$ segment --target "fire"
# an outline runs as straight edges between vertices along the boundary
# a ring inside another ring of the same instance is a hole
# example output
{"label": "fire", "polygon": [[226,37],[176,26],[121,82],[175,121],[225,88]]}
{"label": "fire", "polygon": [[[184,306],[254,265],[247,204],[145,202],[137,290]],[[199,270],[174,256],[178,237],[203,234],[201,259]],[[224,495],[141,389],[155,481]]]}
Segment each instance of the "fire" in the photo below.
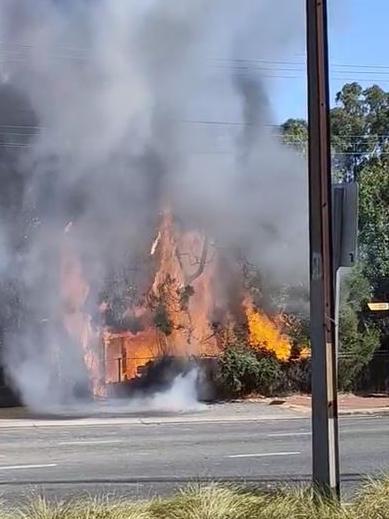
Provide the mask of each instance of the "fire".
{"label": "fire", "polygon": [[279,360],[286,361],[290,358],[292,347],[289,338],[280,331],[279,323],[277,323],[277,319],[271,319],[270,317],[256,309],[250,299],[246,298],[244,304],[247,320],[249,332],[249,342],[252,347],[257,348],[259,347],[274,353]]}
{"label": "fire", "polygon": [[90,288],[83,274],[81,263],[72,246],[70,238],[71,223],[65,227],[65,236],[62,245],[60,271],[60,292],[62,304],[62,319],[63,325],[70,338],[79,344],[84,354],[84,361],[92,386],[93,394],[97,396],[104,396],[104,383],[102,379],[100,353],[101,349],[100,342],[100,333],[93,329],[91,316],[85,310],[85,306],[89,293]]}
{"label": "fire", "polygon": [[195,231],[180,232],[174,223],[171,212],[167,211],[163,215],[156,254],[159,254],[159,268],[155,276],[150,295],[159,306],[157,310],[164,311],[171,327],[171,332],[166,334],[166,348],[168,353],[179,355],[208,355],[216,353],[216,341],[213,336],[210,326],[210,320],[213,309],[214,299],[211,288],[213,273],[210,247],[205,236]]}
{"label": "fire", "polygon": [[301,360],[305,360],[310,358],[311,356],[311,349],[307,346],[303,346],[300,351],[299,353],[299,357]]}
{"label": "fire", "polygon": [[170,211],[166,209],[161,217],[160,227],[149,253],[155,260],[157,267],[149,290],[144,299],[143,307],[131,311],[143,320],[143,329],[135,333],[128,331],[124,332],[106,331],[104,335],[104,341],[106,356],[106,382],[117,382],[132,379],[147,362],[163,355],[182,357],[197,356],[215,356],[218,352],[217,342],[210,325],[214,302],[212,291],[212,279],[214,274],[211,248],[207,240],[201,233],[194,231],[183,231],[178,228]]}
{"label": "fire", "polygon": [[159,356],[158,346],[158,338],[155,330],[150,329],[134,334],[130,332],[116,333],[112,333],[105,331],[103,335],[103,340],[106,353],[105,364],[106,364],[105,379],[105,383],[118,383],[130,380],[138,375],[138,371],[139,367],[144,365],[150,360]]}
{"label": "fire", "polygon": [[[71,226],[66,228],[63,242],[61,268],[62,322],[70,337],[80,345],[95,395],[104,395],[106,384],[122,383],[134,379],[148,362],[163,356],[188,357],[218,356],[229,341],[222,339],[235,333],[235,326],[243,315],[247,325],[247,342],[251,347],[265,349],[275,354],[279,360],[286,361],[290,358],[292,348],[291,341],[282,331],[281,316],[271,317],[258,309],[248,295],[240,306],[238,298],[226,304],[225,299],[234,299],[234,289],[228,291],[221,297],[217,296],[216,287],[224,273],[215,247],[203,231],[181,228],[170,210],[165,210],[161,215],[159,227],[149,249],[154,268],[145,292],[137,298],[133,305],[129,304],[122,317],[129,317],[128,324],[119,328],[103,323],[109,309],[109,301],[101,301],[99,309],[103,321],[99,328],[93,325],[91,317],[85,308],[89,293],[89,285],[85,278],[82,265],[71,245],[70,234]],[[237,283],[233,284],[240,292],[239,269],[233,269],[231,278],[237,278]],[[214,324],[216,314],[221,318]]]}

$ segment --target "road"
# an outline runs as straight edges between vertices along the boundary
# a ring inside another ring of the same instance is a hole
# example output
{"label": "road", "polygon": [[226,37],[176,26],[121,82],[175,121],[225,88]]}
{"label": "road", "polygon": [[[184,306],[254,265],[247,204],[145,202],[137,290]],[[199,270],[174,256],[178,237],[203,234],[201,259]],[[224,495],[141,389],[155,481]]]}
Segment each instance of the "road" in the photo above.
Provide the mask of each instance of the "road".
{"label": "road", "polygon": [[[23,426],[20,422],[16,426],[1,425],[0,470],[0,493],[7,499],[29,495],[33,489],[50,496],[61,497],[78,495],[86,492],[90,494],[112,493],[136,497],[146,497],[156,494],[165,494],[188,483],[203,480],[233,481],[272,486],[276,482],[309,482],[311,466],[310,441],[310,420],[308,416],[275,413],[259,419],[235,419],[231,416],[220,417],[214,420],[200,416],[163,418],[134,421],[96,420],[84,423],[80,421]],[[357,487],[365,475],[389,470],[389,416],[372,416],[368,417],[342,417],[341,422],[341,462],[344,488],[348,493]]]}

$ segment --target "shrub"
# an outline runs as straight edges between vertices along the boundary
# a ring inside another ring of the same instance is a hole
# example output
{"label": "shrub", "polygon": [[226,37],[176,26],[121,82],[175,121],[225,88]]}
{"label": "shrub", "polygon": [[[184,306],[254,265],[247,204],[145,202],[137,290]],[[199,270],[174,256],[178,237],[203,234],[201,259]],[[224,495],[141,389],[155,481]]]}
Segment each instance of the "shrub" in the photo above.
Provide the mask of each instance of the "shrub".
{"label": "shrub", "polygon": [[311,358],[307,358],[303,359],[292,360],[284,366],[284,370],[286,382],[285,392],[292,392],[311,393]]}
{"label": "shrub", "polygon": [[275,357],[266,355],[258,359],[258,369],[257,390],[265,396],[272,396],[278,391],[282,391],[285,384],[285,375],[282,369],[281,364]]}
{"label": "shrub", "polygon": [[232,396],[241,396],[248,393],[256,388],[258,367],[258,360],[253,351],[241,346],[227,348],[219,360],[219,365],[220,369],[219,380],[222,392]]}
{"label": "shrub", "polygon": [[339,348],[338,381],[339,389],[346,391],[351,391],[356,389],[356,385],[363,370],[371,360],[374,353],[380,344],[380,333],[376,325],[364,319],[362,310],[365,303],[370,299],[371,291],[368,282],[359,269],[354,269],[342,283],[339,329]]}
{"label": "shrub", "polygon": [[263,352],[255,351],[248,347],[242,346],[234,346],[226,349],[219,361],[219,384],[223,393],[229,396],[243,396],[253,392],[258,392],[266,396],[271,396],[283,385],[285,377],[279,361],[274,357]]}

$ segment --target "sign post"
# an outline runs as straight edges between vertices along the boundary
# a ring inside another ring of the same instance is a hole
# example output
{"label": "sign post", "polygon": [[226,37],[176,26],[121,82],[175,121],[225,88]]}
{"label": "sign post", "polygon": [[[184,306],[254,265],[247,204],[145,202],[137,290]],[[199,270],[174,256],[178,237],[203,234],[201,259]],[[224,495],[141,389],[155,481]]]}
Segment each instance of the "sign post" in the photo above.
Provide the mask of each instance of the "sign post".
{"label": "sign post", "polygon": [[333,210],[332,214],[333,238],[333,257],[335,304],[335,342],[336,356],[338,356],[339,348],[339,320],[341,284],[343,269],[353,267],[357,259],[358,212],[358,185],[354,182],[349,183],[340,183],[332,186],[332,206]]}

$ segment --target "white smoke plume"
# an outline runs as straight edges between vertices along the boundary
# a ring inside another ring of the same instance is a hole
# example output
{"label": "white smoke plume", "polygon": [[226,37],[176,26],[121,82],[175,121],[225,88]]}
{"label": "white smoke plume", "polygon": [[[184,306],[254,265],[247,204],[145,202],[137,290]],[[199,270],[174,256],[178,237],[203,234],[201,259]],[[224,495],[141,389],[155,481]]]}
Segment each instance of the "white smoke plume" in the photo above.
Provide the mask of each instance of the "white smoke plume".
{"label": "white smoke plume", "polygon": [[193,368],[185,373],[179,374],[174,377],[169,387],[151,394],[139,394],[127,399],[106,400],[99,402],[92,402],[72,401],[65,405],[58,398],[50,400],[46,399],[38,404],[31,407],[32,411],[53,415],[63,415],[71,417],[100,416],[108,416],[114,414],[115,416],[136,414],[139,415],[153,413],[182,413],[203,411],[207,408],[206,404],[199,402],[198,398],[197,385],[199,374],[199,368]]}
{"label": "white smoke plume", "polygon": [[[307,277],[307,205],[305,162],[280,145],[278,137],[273,135],[267,80],[260,71],[238,66],[240,58],[274,59],[290,56],[295,44],[299,47],[304,36],[304,0],[211,0],[0,0],[1,91],[12,91],[11,99],[24,99],[21,118],[16,124],[11,114],[8,131],[19,125],[22,136],[1,149],[1,184],[12,195],[2,209],[6,216],[0,223],[1,284],[23,286],[23,300],[16,303],[25,319],[3,327],[3,355],[9,375],[27,403],[34,406],[63,399],[66,392],[50,370],[54,350],[66,379],[76,387],[83,385],[86,375],[78,348],[57,331],[61,311],[58,290],[58,256],[66,225],[75,223],[67,239],[82,260],[89,285],[88,304],[94,309],[106,276],[122,261],[135,262],[155,231],[156,209],[167,194],[178,215],[188,225],[206,230],[220,247],[238,247],[272,279],[298,284]],[[215,129],[224,130],[228,121],[238,121],[233,134],[215,136]]]}

